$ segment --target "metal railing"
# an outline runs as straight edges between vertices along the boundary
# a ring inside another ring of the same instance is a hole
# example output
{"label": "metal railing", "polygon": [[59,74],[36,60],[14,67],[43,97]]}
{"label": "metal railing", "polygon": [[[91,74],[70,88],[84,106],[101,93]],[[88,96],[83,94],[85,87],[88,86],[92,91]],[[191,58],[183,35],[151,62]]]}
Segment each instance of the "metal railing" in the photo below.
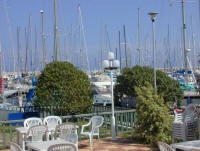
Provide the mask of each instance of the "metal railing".
{"label": "metal railing", "polygon": [[[22,107],[8,107],[3,110],[1,110],[1,113],[5,112],[5,114],[20,112],[36,112],[38,113],[40,117],[45,117],[49,115],[65,116],[67,115],[78,114],[76,113],[71,113],[68,111],[67,111],[65,107],[61,106],[28,106],[24,106]],[[94,104],[91,108],[89,113],[92,113],[111,112],[111,106],[95,105]],[[115,107],[115,111],[131,110],[130,109],[132,108],[119,107]],[[0,115],[0,117],[0,122],[2,119]],[[2,116],[4,116],[3,114]]]}
{"label": "metal railing", "polygon": [[[95,113],[85,114],[75,115],[61,116],[63,123],[66,122],[72,122],[76,124],[79,128],[78,129],[78,134],[80,134],[81,128],[82,125],[88,122],[91,117],[95,115],[100,115],[104,117],[104,123],[100,130],[100,136],[102,137],[111,135],[111,112],[97,112]],[[14,120],[12,121],[0,121],[0,148],[6,148],[9,146],[9,142],[11,141],[16,142],[16,132],[15,128],[23,126],[23,124],[24,120]],[[134,124],[136,119],[135,116],[136,116],[134,108],[130,110],[119,111],[115,111],[116,125],[116,133],[118,137],[121,134],[132,131],[134,128]]]}

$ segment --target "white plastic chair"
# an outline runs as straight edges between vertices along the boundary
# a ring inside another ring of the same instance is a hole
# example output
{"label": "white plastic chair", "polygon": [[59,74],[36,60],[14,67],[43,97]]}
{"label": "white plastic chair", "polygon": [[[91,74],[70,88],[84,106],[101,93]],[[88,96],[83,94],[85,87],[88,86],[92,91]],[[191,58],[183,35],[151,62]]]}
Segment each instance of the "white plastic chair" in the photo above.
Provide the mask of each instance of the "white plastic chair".
{"label": "white plastic chair", "polygon": [[175,151],[175,149],[174,149],[170,146],[167,144],[163,142],[158,142],[158,146],[160,150],[161,151]]}
{"label": "white plastic chair", "polygon": [[58,144],[52,145],[48,147],[47,151],[77,151],[76,146],[73,144],[65,143],[61,143],[63,144]]}
{"label": "white plastic chair", "polygon": [[29,128],[33,126],[40,125],[42,125],[42,120],[41,119],[36,117],[32,117],[32,118],[25,119],[24,123],[24,127]]}
{"label": "white plastic chair", "polygon": [[45,140],[47,140],[47,133],[48,129],[46,125],[36,125],[38,126],[33,126],[28,129],[27,135],[26,139],[27,138],[26,142],[41,142]]}
{"label": "white plastic chair", "polygon": [[[99,127],[101,127],[103,125],[104,119],[102,116],[93,116],[90,120],[88,124],[84,125],[82,125],[82,127],[80,135],[81,135],[89,136],[90,142],[90,146],[92,150],[93,148],[93,136],[98,136],[99,141],[100,141],[99,132]],[[85,127],[91,126],[90,125],[92,126],[91,131],[84,131]]]}
{"label": "white plastic chair", "polygon": [[23,151],[23,149],[17,144],[13,142],[10,142],[10,150],[13,151]]}
{"label": "white plastic chair", "polygon": [[62,124],[62,119],[58,116],[48,116],[44,118],[43,123],[45,125],[47,125],[49,131],[48,134],[48,140],[50,135],[51,137],[51,133],[52,135],[54,131],[55,133],[55,129],[57,125]]}
{"label": "white plastic chair", "polygon": [[197,129],[197,121],[194,111],[195,108],[193,104],[191,104],[187,106],[184,112],[180,113],[177,113],[175,110],[175,118],[173,124],[172,122],[173,130],[173,139],[183,139],[181,140],[186,141],[188,139],[195,139],[196,136],[195,131],[196,127]]}
{"label": "white plastic chair", "polygon": [[63,139],[68,141],[76,145],[77,151],[78,149],[78,138],[76,125],[72,123],[62,123],[64,124],[57,125],[56,128],[54,136],[55,139]]}
{"label": "white plastic chair", "polygon": [[55,129],[57,125],[62,124],[62,119],[58,116],[48,116],[44,118],[43,123],[43,124],[49,126],[47,127],[54,128]]}
{"label": "white plastic chair", "polygon": [[75,145],[78,151],[78,135],[75,133],[70,133],[69,135],[68,133],[65,140],[71,143],[75,144]]}

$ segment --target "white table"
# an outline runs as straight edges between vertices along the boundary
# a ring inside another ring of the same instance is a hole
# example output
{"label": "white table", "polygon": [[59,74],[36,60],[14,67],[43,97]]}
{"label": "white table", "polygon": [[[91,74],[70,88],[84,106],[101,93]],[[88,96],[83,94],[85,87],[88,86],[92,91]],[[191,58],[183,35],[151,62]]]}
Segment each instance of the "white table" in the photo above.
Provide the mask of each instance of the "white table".
{"label": "white table", "polygon": [[[20,144],[20,142],[22,145],[22,149],[25,150],[25,134],[27,133],[28,129],[29,128],[23,127],[18,127],[17,129],[16,127],[17,137],[17,143]],[[20,134],[22,137],[22,142],[21,142],[20,141]]]}
{"label": "white table", "polygon": [[187,151],[191,149],[200,149],[200,140],[195,140],[197,141],[189,141],[178,143],[171,144],[171,146],[175,149],[181,149]]}
{"label": "white table", "polygon": [[[17,136],[17,143],[20,144],[21,143],[22,147],[23,150],[25,150],[25,135],[28,131],[28,128],[24,127],[18,127],[16,128]],[[51,134],[53,134],[51,133],[55,131],[55,126],[48,126],[48,129]],[[76,134],[77,134],[77,130],[79,128],[80,127],[76,126],[77,129],[76,130]],[[20,134],[22,137],[22,139],[20,143]]]}
{"label": "white table", "polygon": [[52,140],[40,142],[31,142],[27,144],[28,150],[44,151],[46,151],[47,150],[49,146],[56,144],[62,143],[66,143],[73,144],[69,142],[61,139],[62,140]]}

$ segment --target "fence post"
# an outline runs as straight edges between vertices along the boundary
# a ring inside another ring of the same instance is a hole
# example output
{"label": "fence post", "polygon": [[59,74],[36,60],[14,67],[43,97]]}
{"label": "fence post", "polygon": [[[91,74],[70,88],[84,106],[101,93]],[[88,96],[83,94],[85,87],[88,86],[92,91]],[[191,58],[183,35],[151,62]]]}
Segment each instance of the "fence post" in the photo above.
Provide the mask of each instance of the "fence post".
{"label": "fence post", "polygon": [[121,113],[120,119],[121,129],[122,134],[124,131],[124,126],[123,128],[124,124],[124,120],[122,119],[124,119],[123,115],[125,114]]}
{"label": "fence post", "polygon": [[6,129],[6,127],[4,123],[3,122],[3,126],[1,127],[3,127],[2,131],[3,135],[3,146],[6,146],[6,135],[5,137],[6,133],[5,127]]}
{"label": "fence post", "polygon": [[115,113],[115,117],[116,121],[115,119],[115,124],[116,136],[118,136],[118,113]]}
{"label": "fence post", "polygon": [[12,124],[10,122],[9,126],[10,138],[10,142],[12,142]]}

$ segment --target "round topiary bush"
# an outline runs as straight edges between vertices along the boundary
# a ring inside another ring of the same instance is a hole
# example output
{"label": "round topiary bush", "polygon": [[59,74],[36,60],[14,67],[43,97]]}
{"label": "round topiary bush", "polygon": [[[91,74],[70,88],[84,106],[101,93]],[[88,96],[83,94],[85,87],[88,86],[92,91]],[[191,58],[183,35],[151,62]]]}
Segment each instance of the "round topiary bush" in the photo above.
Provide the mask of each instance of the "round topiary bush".
{"label": "round topiary bush", "polygon": [[[129,98],[134,98],[138,97],[136,92],[135,87],[140,87],[144,86],[145,82],[146,82],[150,83],[153,87],[154,80],[153,69],[149,67],[146,67],[136,66],[132,68],[125,68],[121,71],[121,75],[117,77],[117,83],[116,83],[114,92],[115,98],[115,103],[119,105],[121,104],[120,100],[125,96]],[[179,105],[180,105],[183,99],[183,92],[179,86],[179,82],[167,76],[167,74],[159,70],[156,71],[157,92],[160,96],[162,94],[165,103],[169,103],[173,104],[175,102]]]}
{"label": "round topiary bush", "polygon": [[36,95],[38,99],[34,102],[37,105],[46,105],[59,106],[65,109],[65,111],[69,112],[82,113],[88,112],[93,102],[93,94],[89,80],[87,74],[77,68],[70,63],[66,62],[52,62],[48,64],[47,64],[38,79],[37,84],[36,91]]}

